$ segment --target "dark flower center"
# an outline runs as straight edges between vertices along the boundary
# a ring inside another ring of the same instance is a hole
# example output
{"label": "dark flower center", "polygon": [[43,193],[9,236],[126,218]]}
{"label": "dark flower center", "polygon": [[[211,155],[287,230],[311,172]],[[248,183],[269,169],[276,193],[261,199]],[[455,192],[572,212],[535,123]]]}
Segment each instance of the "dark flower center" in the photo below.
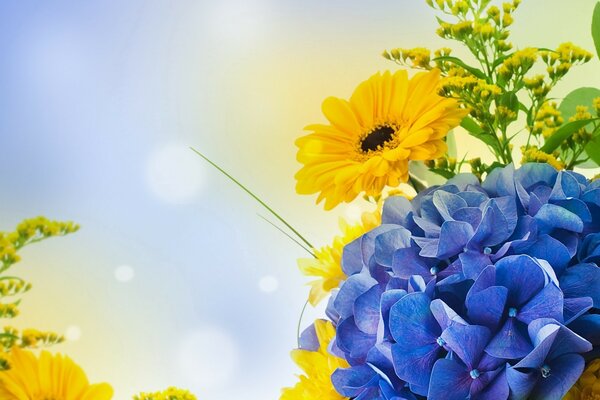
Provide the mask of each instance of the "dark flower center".
{"label": "dark flower center", "polygon": [[373,130],[362,140],[361,145],[361,150],[364,152],[373,151],[377,150],[380,146],[383,146],[392,139],[396,129],[386,125],[377,127]]}
{"label": "dark flower center", "polygon": [[546,364],[541,368],[541,373],[543,378],[547,378],[550,376],[551,372],[551,368]]}

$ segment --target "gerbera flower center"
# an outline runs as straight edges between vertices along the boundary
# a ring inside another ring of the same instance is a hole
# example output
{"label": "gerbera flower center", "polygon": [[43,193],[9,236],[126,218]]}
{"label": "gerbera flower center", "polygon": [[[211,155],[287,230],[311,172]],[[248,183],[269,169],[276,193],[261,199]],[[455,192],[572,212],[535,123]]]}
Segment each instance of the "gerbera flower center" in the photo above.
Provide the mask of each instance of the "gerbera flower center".
{"label": "gerbera flower center", "polygon": [[361,150],[366,153],[370,151],[377,151],[380,147],[384,147],[388,142],[392,140],[396,130],[392,127],[388,125],[382,125],[377,127],[368,133],[362,140],[360,144]]}

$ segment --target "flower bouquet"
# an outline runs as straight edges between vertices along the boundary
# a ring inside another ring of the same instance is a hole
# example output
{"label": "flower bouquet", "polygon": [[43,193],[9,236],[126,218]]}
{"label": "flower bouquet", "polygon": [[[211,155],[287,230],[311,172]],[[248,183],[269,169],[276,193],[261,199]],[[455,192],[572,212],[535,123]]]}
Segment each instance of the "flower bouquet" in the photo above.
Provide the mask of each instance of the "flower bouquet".
{"label": "flower bouquet", "polygon": [[[600,165],[600,89],[578,88],[562,99],[552,98],[553,89],[575,66],[592,61],[593,54],[568,42],[555,49],[514,46],[510,41],[510,28],[520,0],[497,5],[490,0],[427,0],[427,4],[439,14],[438,36],[465,46],[467,57],[454,56],[451,49],[398,48],[383,52],[385,58],[403,67],[395,72],[378,73],[360,84],[348,100],[332,97],[325,100],[322,107],[327,123],[307,126],[309,133],[296,141],[301,169],[296,175],[298,194],[317,194],[327,210],[361,198],[373,205],[358,224],[342,222],[342,235],[322,249],[307,247],[313,257],[299,261],[301,272],[313,277],[309,300],[312,306],[327,298],[326,318],[316,321],[299,336],[299,348],[291,354],[303,371],[296,386],[282,390],[281,400],[318,399],[455,400],[464,399],[600,399],[600,180],[580,172]],[[472,150],[458,160],[455,149],[463,134],[481,141],[490,154],[489,158]],[[600,3],[593,12],[592,35],[600,54]],[[411,75],[406,69],[422,70]]]}

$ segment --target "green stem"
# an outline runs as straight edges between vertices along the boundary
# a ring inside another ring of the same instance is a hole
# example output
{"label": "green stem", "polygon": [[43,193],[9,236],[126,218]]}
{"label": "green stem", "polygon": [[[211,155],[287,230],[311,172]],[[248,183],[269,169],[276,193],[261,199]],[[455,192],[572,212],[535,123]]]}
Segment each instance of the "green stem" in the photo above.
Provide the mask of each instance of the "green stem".
{"label": "green stem", "polygon": [[307,307],[309,303],[309,300],[307,300],[304,305],[301,311],[298,322],[297,327],[297,338],[298,348],[300,348],[300,344],[301,328],[303,317],[305,313]]}
{"label": "green stem", "polygon": [[257,214],[259,217],[268,223],[282,233],[291,240],[303,249],[312,256],[312,257],[317,258],[317,257],[312,251],[297,240],[288,233],[271,221],[265,217],[260,214]]}
{"label": "green stem", "polygon": [[296,230],[276,212],[257,196],[232,176],[208,158],[197,150],[192,147],[189,148],[219,171],[233,182],[253,198],[275,217],[285,225],[289,229],[303,242],[310,248],[314,248],[314,246],[309,242]]}

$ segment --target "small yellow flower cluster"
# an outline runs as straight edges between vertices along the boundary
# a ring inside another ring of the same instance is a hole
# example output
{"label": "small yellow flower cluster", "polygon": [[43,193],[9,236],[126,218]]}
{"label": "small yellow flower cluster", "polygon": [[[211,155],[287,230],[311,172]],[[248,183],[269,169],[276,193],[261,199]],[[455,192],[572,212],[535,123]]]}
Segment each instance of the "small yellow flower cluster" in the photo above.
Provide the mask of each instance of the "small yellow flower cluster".
{"label": "small yellow flower cluster", "polygon": [[600,117],[600,97],[593,99],[593,106],[595,111],[598,117],[599,115]]}
{"label": "small yellow flower cluster", "polygon": [[428,70],[432,68],[431,64],[431,50],[424,48],[416,48],[410,49],[396,48],[389,51],[384,51],[383,55],[386,59],[394,61],[402,65],[406,65],[415,68],[427,69]]}
{"label": "small yellow flower cluster", "polygon": [[569,42],[561,44],[555,51],[547,51],[541,52],[542,60],[547,64],[547,73],[554,82],[565,76],[574,65],[588,63],[594,56],[589,52]]}
{"label": "small yellow flower cluster", "polygon": [[171,387],[161,392],[149,393],[141,393],[133,397],[133,400],[197,400],[196,396],[188,391],[173,387]]}
{"label": "small yellow flower cluster", "polygon": [[547,96],[550,91],[552,87],[545,82],[545,75],[536,75],[532,77],[527,77],[523,78],[523,83],[525,87],[530,93],[532,97],[540,101],[541,101]]}
{"label": "small yellow flower cluster", "polygon": [[557,107],[557,102],[545,102],[540,108],[536,115],[532,131],[532,134],[546,138],[550,137],[564,122],[560,112]]}
{"label": "small yellow flower cluster", "polygon": [[600,358],[591,362],[577,382],[571,389],[564,398],[564,400],[591,400],[600,399]]}
{"label": "small yellow flower cluster", "polygon": [[442,80],[439,91],[441,95],[448,97],[460,98],[465,104],[471,107],[471,114],[476,118],[484,118],[484,113],[488,113],[491,104],[496,96],[498,96],[502,93],[502,89],[498,86],[494,84],[490,84],[483,80],[472,76],[449,76]]}
{"label": "small yellow flower cluster", "polygon": [[535,48],[524,48],[526,49],[519,50],[515,52],[502,63],[497,72],[507,81],[514,77],[521,78],[533,67],[538,57],[538,50]]}
{"label": "small yellow flower cluster", "polygon": [[13,347],[26,348],[37,348],[50,346],[64,342],[64,337],[54,332],[46,332],[35,329],[26,329],[21,332],[17,329],[6,325],[0,335],[0,351],[9,352]]}
{"label": "small yellow flower cluster", "polygon": [[16,252],[25,245],[55,236],[63,236],[77,231],[80,227],[72,222],[64,222],[52,221],[44,217],[36,217],[38,218],[28,219],[23,221],[19,224],[14,232],[0,232],[0,260],[3,264],[0,272],[6,269],[21,259]]}
{"label": "small yellow flower cluster", "polygon": [[[573,148],[577,145],[584,146],[593,138],[593,133],[587,131],[586,127],[582,127],[582,128],[572,134],[570,138],[564,142],[563,141],[562,147],[566,149],[569,148]],[[576,114],[569,118],[569,122],[589,120],[593,117],[589,110],[588,106],[576,106]]]}
{"label": "small yellow flower cluster", "polygon": [[32,286],[31,284],[26,282],[21,279],[17,278],[6,278],[0,282],[0,297],[6,297],[24,293],[30,290]]}
{"label": "small yellow flower cluster", "polygon": [[546,163],[552,166],[558,170],[562,170],[565,168],[565,164],[562,161],[558,160],[559,153],[557,152],[550,154],[544,152],[533,146],[528,147],[524,146],[521,149],[523,154],[522,163],[533,162]]}
{"label": "small yellow flower cluster", "polygon": [[0,318],[14,318],[19,315],[19,310],[16,303],[10,303],[6,304],[0,303]]}

